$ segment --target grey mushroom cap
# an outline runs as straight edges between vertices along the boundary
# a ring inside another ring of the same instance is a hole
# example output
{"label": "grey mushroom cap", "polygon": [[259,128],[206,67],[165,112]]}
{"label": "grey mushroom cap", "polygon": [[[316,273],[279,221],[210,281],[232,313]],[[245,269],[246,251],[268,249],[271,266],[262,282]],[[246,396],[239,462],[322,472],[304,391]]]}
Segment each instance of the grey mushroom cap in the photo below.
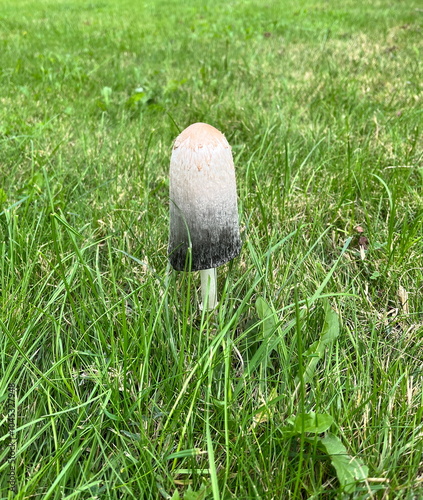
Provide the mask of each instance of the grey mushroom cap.
{"label": "grey mushroom cap", "polygon": [[[238,256],[241,249],[241,241],[239,231],[235,172],[231,149],[224,135],[212,126],[204,123],[195,123],[187,128],[176,138],[173,148],[170,166],[170,216],[169,261],[175,270],[188,270],[195,271],[218,267]],[[188,250],[191,246],[191,262],[189,263]]]}

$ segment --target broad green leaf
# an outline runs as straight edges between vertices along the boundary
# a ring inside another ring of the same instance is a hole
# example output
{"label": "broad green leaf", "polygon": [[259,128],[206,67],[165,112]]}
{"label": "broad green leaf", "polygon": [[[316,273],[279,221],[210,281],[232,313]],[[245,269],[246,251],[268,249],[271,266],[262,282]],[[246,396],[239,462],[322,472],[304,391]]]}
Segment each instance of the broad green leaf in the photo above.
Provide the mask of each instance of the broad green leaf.
{"label": "broad green leaf", "polygon": [[363,464],[360,459],[349,456],[345,447],[337,436],[329,433],[324,437],[319,439],[330,458],[332,464],[336,471],[338,479],[341,485],[346,493],[352,493],[356,490],[356,482],[366,480],[368,476],[368,467]]}
{"label": "broad green leaf", "polygon": [[293,425],[293,429],[296,433],[300,434],[304,432],[319,434],[327,431],[333,422],[333,417],[328,414],[320,414],[312,412],[307,413],[303,413],[299,414],[292,420],[289,422]]}
{"label": "broad green leaf", "polygon": [[263,341],[248,365],[247,370],[260,363],[262,369],[266,371],[270,362],[270,355],[274,349],[276,349],[282,339],[282,335],[278,331],[278,317],[275,311],[263,298],[259,296],[256,302],[256,307],[257,313],[261,321],[260,323],[262,332],[259,335],[259,340],[261,336]]}
{"label": "broad green leaf", "polygon": [[259,317],[262,321],[262,325],[263,337],[266,338],[275,332],[277,324],[277,320],[276,316],[271,308],[263,298],[259,296],[256,302],[256,307],[257,313]]}
{"label": "broad green leaf", "polygon": [[184,494],[184,500],[205,500],[210,497],[209,496],[209,488],[204,484],[203,483],[198,491],[193,491],[191,487],[190,485]]}
{"label": "broad green leaf", "polygon": [[[323,303],[325,311],[325,317],[320,339],[312,344],[303,354],[305,366],[303,377],[304,383],[310,382],[316,369],[318,363],[324,355],[327,346],[335,341],[339,334],[339,319],[338,315],[331,307],[327,298]],[[307,362],[307,357],[310,360]]]}

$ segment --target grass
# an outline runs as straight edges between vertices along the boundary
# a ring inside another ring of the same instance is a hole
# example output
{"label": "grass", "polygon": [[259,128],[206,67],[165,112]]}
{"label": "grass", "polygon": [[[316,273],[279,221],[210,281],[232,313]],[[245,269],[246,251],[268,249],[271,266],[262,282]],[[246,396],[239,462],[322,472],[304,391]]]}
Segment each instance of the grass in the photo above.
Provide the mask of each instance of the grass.
{"label": "grass", "polygon": [[[194,1],[186,4],[170,0],[147,2],[17,0],[0,5],[0,330],[1,398],[0,498],[86,499],[90,498],[285,499],[380,498],[416,499],[423,497],[423,300],[423,197],[421,67],[422,13],[418,2],[363,1],[317,2]],[[224,132],[234,151],[243,242],[242,255],[218,271],[220,305],[214,314],[198,311],[199,275],[171,272],[167,263],[168,213],[168,170],[172,142],[180,130],[196,121],[207,121]],[[16,475],[16,492],[10,492],[12,470]]]}

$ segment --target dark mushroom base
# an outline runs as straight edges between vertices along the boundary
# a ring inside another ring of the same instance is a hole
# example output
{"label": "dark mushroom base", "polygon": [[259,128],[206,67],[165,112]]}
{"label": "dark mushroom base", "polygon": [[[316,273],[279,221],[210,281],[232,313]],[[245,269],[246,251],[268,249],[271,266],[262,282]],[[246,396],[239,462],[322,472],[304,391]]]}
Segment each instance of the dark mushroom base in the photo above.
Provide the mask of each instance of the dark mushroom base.
{"label": "dark mushroom base", "polygon": [[241,242],[238,231],[234,234],[233,228],[222,228],[217,231],[204,231],[191,235],[192,252],[191,253],[191,267],[188,258],[189,240],[185,231],[171,231],[169,246],[169,260],[173,268],[178,271],[197,271],[219,267],[229,261],[238,256],[241,250]]}

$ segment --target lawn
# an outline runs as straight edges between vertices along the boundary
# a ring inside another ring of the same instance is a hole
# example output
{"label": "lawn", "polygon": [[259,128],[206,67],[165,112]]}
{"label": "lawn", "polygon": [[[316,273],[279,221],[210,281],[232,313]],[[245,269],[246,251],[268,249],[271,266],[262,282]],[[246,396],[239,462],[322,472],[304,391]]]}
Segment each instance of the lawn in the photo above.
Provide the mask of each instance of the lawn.
{"label": "lawn", "polygon": [[[423,12],[419,0],[270,1],[82,0],[2,0],[0,12],[0,499],[363,499],[423,499],[423,130],[422,95]],[[173,140],[185,127],[196,122],[208,122],[223,132],[231,145],[236,169],[242,255],[218,269],[219,304],[213,312],[199,310],[199,273],[172,272],[167,257],[169,214],[169,165]]]}

